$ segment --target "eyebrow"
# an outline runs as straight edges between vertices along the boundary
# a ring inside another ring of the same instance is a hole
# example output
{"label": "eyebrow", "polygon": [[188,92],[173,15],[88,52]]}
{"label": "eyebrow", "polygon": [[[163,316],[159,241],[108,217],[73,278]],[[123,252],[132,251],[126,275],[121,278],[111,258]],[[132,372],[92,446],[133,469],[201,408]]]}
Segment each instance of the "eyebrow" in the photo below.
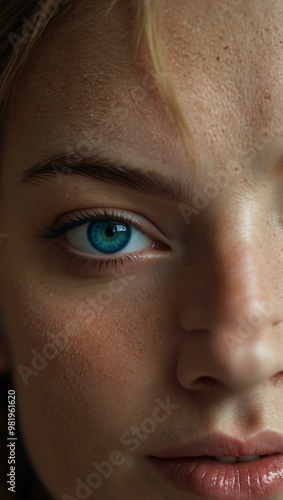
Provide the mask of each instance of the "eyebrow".
{"label": "eyebrow", "polygon": [[127,166],[109,159],[91,156],[85,157],[81,155],[78,158],[72,157],[66,161],[66,154],[63,154],[54,156],[34,165],[30,168],[24,170],[20,183],[27,184],[36,184],[47,179],[51,176],[53,178],[57,176],[62,182],[62,176],[74,175],[78,175],[111,184],[135,190],[144,194],[151,195],[170,201],[181,203],[187,201],[192,195],[192,187],[191,183],[173,176],[163,175],[157,172],[151,171],[146,172],[140,169]]}

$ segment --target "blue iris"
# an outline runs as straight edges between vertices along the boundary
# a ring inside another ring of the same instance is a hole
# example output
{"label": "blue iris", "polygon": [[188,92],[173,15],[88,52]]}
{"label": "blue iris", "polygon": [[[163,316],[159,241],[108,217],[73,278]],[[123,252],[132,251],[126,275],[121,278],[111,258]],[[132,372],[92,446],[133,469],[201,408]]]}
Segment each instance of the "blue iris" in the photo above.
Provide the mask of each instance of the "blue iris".
{"label": "blue iris", "polygon": [[131,227],[127,225],[117,221],[108,220],[102,220],[94,221],[90,223],[88,228],[87,233],[90,242],[94,247],[94,248],[101,252],[110,254],[111,253],[119,252],[125,248],[129,241],[131,236]]}

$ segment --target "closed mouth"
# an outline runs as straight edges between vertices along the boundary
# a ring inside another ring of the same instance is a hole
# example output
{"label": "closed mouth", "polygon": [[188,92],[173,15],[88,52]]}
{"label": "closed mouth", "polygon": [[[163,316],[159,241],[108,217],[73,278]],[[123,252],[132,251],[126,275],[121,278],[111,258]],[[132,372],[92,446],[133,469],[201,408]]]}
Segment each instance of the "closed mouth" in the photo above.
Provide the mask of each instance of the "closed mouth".
{"label": "closed mouth", "polygon": [[268,456],[270,455],[254,455],[252,456],[234,456],[228,457],[230,456],[224,457],[206,456],[202,457],[205,458],[216,461],[226,463],[246,462],[251,462],[259,460]]}

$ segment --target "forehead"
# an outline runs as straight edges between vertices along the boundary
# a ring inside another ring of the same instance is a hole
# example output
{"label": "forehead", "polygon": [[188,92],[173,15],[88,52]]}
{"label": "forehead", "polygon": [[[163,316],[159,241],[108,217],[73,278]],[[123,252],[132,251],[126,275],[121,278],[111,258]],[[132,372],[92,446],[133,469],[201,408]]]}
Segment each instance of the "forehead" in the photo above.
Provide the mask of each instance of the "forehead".
{"label": "forehead", "polygon": [[[173,158],[181,143],[175,126],[168,118],[158,92],[152,88],[148,73],[153,71],[143,45],[139,53],[135,54],[135,40],[133,32],[134,3],[120,1],[109,14],[105,17],[105,2],[82,1],[74,2],[64,18],[49,32],[20,78],[14,96],[12,114],[17,121],[12,132],[18,131],[27,160],[35,144],[39,156],[58,152],[59,148],[75,148],[79,137],[86,136],[99,139],[103,135],[102,147],[118,149],[127,142],[128,152],[134,151],[136,155],[148,155],[161,160]],[[273,130],[282,129],[283,81],[283,6],[281,2],[269,2],[267,7],[264,1],[224,2],[205,0],[200,1],[168,0],[164,2],[162,37],[171,75],[183,110],[198,145],[217,150],[226,141],[231,155],[234,148],[244,147],[254,140],[260,129],[268,127]],[[21,116],[25,123],[24,131]]]}

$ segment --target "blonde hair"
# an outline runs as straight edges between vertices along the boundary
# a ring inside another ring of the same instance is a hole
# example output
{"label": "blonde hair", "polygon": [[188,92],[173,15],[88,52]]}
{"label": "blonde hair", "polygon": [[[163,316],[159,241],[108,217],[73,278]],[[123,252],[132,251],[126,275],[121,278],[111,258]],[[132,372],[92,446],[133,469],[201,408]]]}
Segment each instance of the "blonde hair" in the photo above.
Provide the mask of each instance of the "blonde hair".
{"label": "blonde hair", "polygon": [[[1,25],[0,30],[0,120],[3,120],[7,106],[21,72],[35,50],[52,24],[72,6],[72,1],[68,0],[15,0],[9,0],[0,10]],[[134,0],[133,3],[136,9],[136,20],[135,25],[136,45],[137,51],[142,40],[145,39],[148,50],[154,69],[157,86],[179,130],[186,153],[193,166],[195,162],[195,157],[193,143],[189,127],[183,114],[170,79],[166,60],[164,55],[160,31],[162,15],[163,0]],[[36,18],[37,24],[28,36],[25,32]],[[118,0],[112,0],[107,13],[114,7]],[[46,18],[42,25],[39,21],[43,19],[46,14]],[[24,37],[22,32],[25,28]]]}

